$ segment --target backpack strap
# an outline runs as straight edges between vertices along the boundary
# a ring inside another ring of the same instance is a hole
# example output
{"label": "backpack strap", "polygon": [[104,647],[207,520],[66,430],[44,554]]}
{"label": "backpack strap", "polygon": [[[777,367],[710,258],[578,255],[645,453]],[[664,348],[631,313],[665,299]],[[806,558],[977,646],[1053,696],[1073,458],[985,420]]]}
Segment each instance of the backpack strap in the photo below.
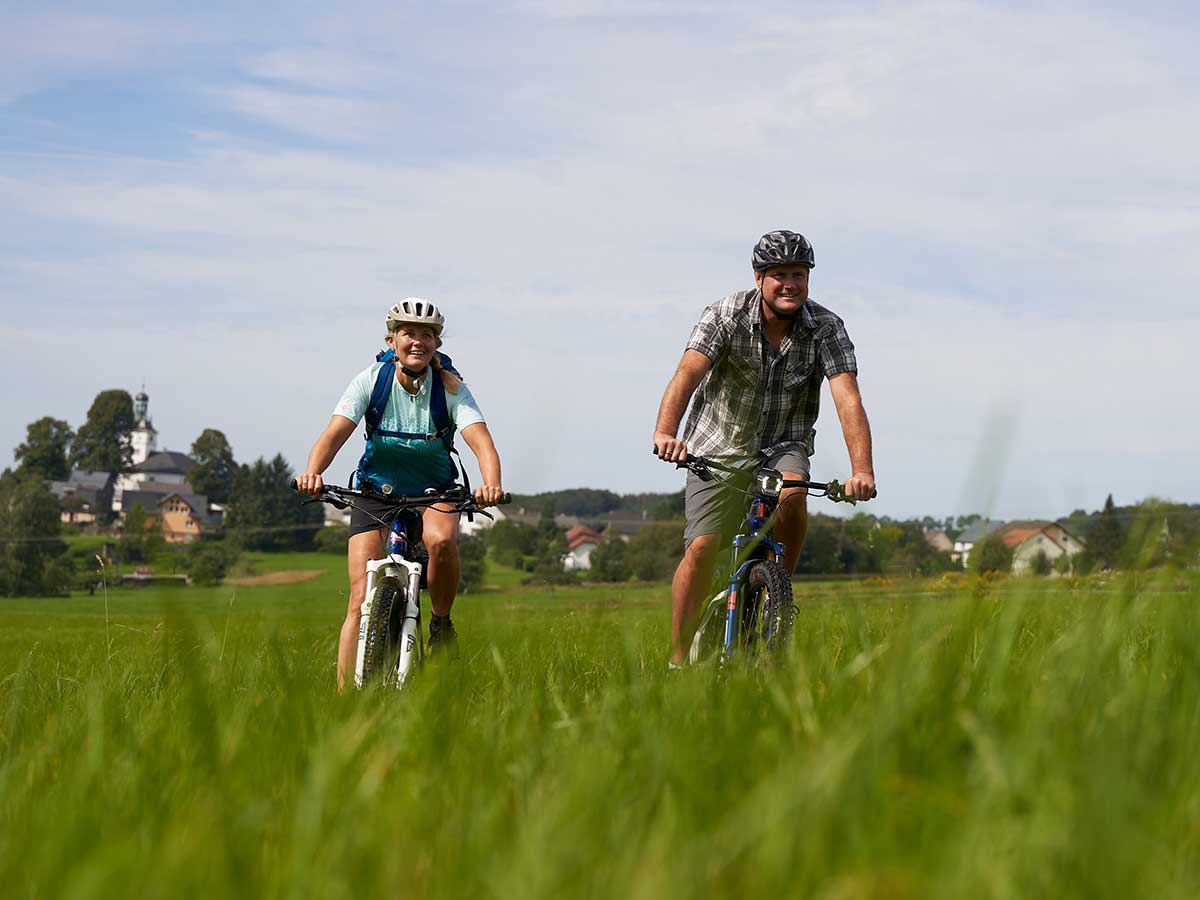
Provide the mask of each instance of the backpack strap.
{"label": "backpack strap", "polygon": [[364,417],[367,441],[369,441],[378,429],[388,402],[394,378],[395,352],[389,348],[377,354],[376,361],[383,363],[379,369],[366,412]]}

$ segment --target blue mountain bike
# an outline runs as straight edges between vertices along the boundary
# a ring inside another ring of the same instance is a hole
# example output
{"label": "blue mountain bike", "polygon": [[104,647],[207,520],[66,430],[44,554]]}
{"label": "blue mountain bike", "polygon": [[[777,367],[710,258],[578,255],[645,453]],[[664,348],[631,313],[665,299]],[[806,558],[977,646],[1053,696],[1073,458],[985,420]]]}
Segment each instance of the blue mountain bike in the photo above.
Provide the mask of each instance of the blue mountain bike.
{"label": "blue mountain bike", "polygon": [[782,563],[786,546],[772,537],[773,518],[784,488],[806,488],[810,496],[827,497],[836,502],[857,502],[846,496],[841,484],[835,480],[824,483],[787,479],[778,470],[764,466],[755,470],[747,487],[748,469],[731,467],[710,459],[693,456],[674,465],[691,471],[704,481],[718,480],[731,490],[742,491],[748,499],[747,512],[740,531],[734,536],[729,549],[727,574],[715,573],[713,586],[721,589],[705,604],[688,654],[692,664],[717,655],[723,664],[741,651],[755,650],[779,653],[790,640],[795,614],[791,578]]}

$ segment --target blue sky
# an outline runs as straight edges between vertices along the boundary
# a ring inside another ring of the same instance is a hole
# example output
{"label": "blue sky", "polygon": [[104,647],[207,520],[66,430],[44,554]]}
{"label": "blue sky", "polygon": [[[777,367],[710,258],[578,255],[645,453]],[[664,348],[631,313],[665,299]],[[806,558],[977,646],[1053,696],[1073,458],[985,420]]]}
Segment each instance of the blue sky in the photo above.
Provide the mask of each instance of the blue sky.
{"label": "blue sky", "polygon": [[[386,307],[406,294],[436,298],[449,315],[447,348],[468,376],[497,436],[509,488],[526,492],[587,484],[621,491],[674,489],[679,477],[648,454],[657,402],[702,306],[749,284],[748,251],[760,232],[782,226],[804,231],[817,248],[811,295],[843,316],[859,349],[862,389],[875,432],[880,514],[1050,515],[1153,495],[1200,501],[1196,287],[1200,282],[1200,68],[1195,60],[1196,17],[1184,4],[1032,6],[961,2],[782,5],[573,0],[513,3],[210,6],[200,13],[183,4],[9,5],[0,34],[0,295],[6,415],[0,425],[1,463],[32,420],[50,413],[78,426],[98,389],[147,385],[162,444],[184,450],[204,426],[226,431],[240,460],[280,451],[298,467],[350,377],[372,360]],[[844,477],[847,458],[831,405],[819,425],[815,475]],[[344,479],[359,451],[356,438],[331,471]]]}

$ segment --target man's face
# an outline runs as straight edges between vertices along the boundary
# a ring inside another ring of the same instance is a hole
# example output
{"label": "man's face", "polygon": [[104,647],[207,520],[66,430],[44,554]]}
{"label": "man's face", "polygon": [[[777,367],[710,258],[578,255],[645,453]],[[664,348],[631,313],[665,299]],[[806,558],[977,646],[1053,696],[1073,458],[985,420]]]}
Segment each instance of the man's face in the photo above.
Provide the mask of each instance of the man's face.
{"label": "man's face", "polygon": [[420,325],[402,325],[398,330],[389,335],[388,341],[394,350],[397,358],[402,365],[414,371],[421,371],[428,365],[438,345],[437,337],[432,328]]}
{"label": "man's face", "polygon": [[810,269],[802,265],[784,265],[771,267],[755,274],[756,283],[768,308],[780,319],[791,319],[798,315],[801,306],[807,301]]}

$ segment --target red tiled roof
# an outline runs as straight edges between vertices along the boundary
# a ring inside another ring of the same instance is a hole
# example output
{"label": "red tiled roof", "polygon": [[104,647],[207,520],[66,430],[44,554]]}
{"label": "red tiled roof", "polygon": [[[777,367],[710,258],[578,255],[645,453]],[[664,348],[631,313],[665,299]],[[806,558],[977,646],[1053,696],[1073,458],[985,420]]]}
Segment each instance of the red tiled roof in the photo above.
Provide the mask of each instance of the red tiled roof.
{"label": "red tiled roof", "polygon": [[1002,542],[1008,547],[1014,548],[1022,543],[1027,539],[1041,532],[1044,529],[1038,528],[1030,529],[1014,529],[1007,531],[1001,535]]}
{"label": "red tiled roof", "polygon": [[579,534],[575,538],[568,541],[568,551],[573,550],[584,544],[589,544],[598,545],[601,537],[594,532],[589,530],[588,532]]}
{"label": "red tiled roof", "polygon": [[586,536],[598,543],[602,535],[587,525],[579,524],[567,531],[566,538],[569,544],[582,536]]}

